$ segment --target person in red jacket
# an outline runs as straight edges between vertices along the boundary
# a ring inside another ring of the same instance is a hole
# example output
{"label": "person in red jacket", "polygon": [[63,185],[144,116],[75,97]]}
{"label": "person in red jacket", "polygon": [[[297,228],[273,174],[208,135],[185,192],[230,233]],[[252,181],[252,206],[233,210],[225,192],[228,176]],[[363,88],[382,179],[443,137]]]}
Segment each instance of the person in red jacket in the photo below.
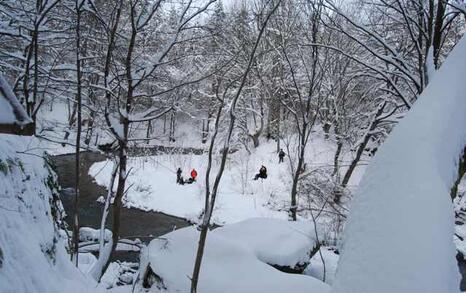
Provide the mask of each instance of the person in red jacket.
{"label": "person in red jacket", "polygon": [[198,175],[197,171],[193,168],[190,174],[191,174],[191,177],[192,181],[196,181],[197,175]]}

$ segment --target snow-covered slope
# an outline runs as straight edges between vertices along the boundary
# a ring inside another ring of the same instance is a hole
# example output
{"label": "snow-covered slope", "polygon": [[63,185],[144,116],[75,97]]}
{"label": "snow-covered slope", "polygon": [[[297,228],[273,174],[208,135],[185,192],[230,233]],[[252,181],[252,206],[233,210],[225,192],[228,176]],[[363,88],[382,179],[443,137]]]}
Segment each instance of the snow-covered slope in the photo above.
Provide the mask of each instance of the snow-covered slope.
{"label": "snow-covered slope", "polygon": [[[329,286],[310,276],[283,273],[267,264],[292,265],[309,258],[309,254],[316,242],[312,223],[306,222],[289,222],[285,220],[256,218],[218,228],[210,232],[207,238],[205,251],[200,275],[198,291],[205,293],[256,293],[260,292],[275,293],[298,292],[326,293],[330,290]],[[189,276],[192,274],[199,233],[194,227],[187,227],[167,234],[159,239],[153,240],[142,254],[142,269],[149,263],[152,270],[158,277],[158,283],[153,284],[149,292],[189,292],[190,284]],[[144,271],[141,276],[146,275]]]}
{"label": "snow-covered slope", "polygon": [[459,274],[455,259],[455,248],[452,241],[454,220],[450,195],[450,189],[457,175],[457,164],[460,154],[466,143],[466,39],[463,39],[453,51],[409,113],[394,130],[379,151],[366,171],[354,200],[344,236],[343,250],[332,292],[337,293],[441,293],[459,292]]}
{"label": "snow-covered slope", "polygon": [[[251,150],[251,155],[242,150],[230,155],[222,180],[218,197],[213,215],[213,221],[217,224],[233,223],[253,217],[269,217],[287,219],[290,200],[291,177],[290,173],[289,158],[285,158],[285,163],[279,164],[277,155],[275,142],[268,142],[264,141],[259,148]],[[128,178],[128,186],[132,186],[124,199],[125,206],[135,208],[158,211],[196,221],[204,206],[205,186],[205,172],[207,164],[207,155],[179,155],[173,154],[144,157],[129,158],[128,166],[131,172]],[[323,134],[316,132],[310,140],[306,155],[308,169],[312,170],[332,166],[336,147],[331,141],[325,140]],[[89,171],[99,185],[108,186],[113,165],[107,161],[95,163]],[[191,185],[177,185],[175,172],[179,166],[183,169],[183,178],[189,177],[189,173],[192,168],[196,168],[199,175],[196,183]],[[251,180],[262,164],[268,168],[268,178],[264,180]],[[364,167],[358,167],[350,184],[357,184]],[[306,199],[298,199],[298,203],[303,209],[307,207]],[[349,154],[346,154],[345,159],[350,160]],[[217,174],[214,170],[212,177]]]}
{"label": "snow-covered slope", "polygon": [[51,182],[50,174],[43,159],[33,152],[26,154],[21,154],[16,152],[27,148],[33,138],[18,137],[0,134],[0,293],[21,293],[96,292],[93,286],[89,285],[90,280],[80,273],[69,260],[69,256],[65,250],[63,241],[54,227],[51,211],[52,192],[49,186]]}

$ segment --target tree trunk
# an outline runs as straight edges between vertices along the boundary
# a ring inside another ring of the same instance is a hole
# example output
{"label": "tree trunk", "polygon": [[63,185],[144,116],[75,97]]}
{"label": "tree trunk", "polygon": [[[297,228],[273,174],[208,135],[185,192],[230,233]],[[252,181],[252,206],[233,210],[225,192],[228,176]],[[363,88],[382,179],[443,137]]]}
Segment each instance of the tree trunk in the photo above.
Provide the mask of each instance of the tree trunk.
{"label": "tree trunk", "polygon": [[130,8],[131,33],[125,63],[125,71],[127,87],[126,100],[124,111],[127,115],[120,115],[120,123],[122,124],[123,130],[122,137],[119,138],[119,148],[118,152],[119,162],[118,184],[113,205],[112,239],[112,245],[109,257],[103,269],[104,272],[110,263],[111,254],[113,255],[117,246],[120,234],[120,218],[122,203],[122,199],[125,193],[126,180],[127,176],[127,162],[128,140],[130,121],[128,117],[132,110],[135,86],[134,86],[132,72],[132,58],[135,46],[137,34],[137,30],[135,21],[135,6]]}
{"label": "tree trunk", "polygon": [[[446,2],[442,1],[437,1],[437,8],[435,20],[435,24],[434,28],[432,41],[434,64],[437,70],[440,66],[439,62],[440,52],[442,44],[442,37],[443,23],[445,12]],[[430,58],[427,55],[426,58]]]}
{"label": "tree trunk", "polygon": [[[119,180],[123,179],[122,183],[119,182],[114,202],[117,201],[116,198],[118,194],[120,198],[123,196],[126,177],[126,141],[123,141],[112,128],[110,117],[111,93],[109,90],[106,90],[105,95],[106,102],[105,115],[106,122],[112,132],[119,141],[119,154],[118,152],[120,162],[119,171]],[[110,72],[110,66],[112,58],[112,54],[115,47],[115,37],[117,32],[123,4],[123,0],[119,0],[116,9],[115,19],[110,32],[109,43],[107,49],[104,72],[104,88],[108,89],[108,79]],[[101,271],[103,275],[110,263],[110,257],[116,247],[117,242],[113,241],[119,237],[119,207],[112,206],[114,212],[113,216],[114,220],[112,230],[112,237],[111,250],[109,253],[109,257],[103,265]],[[124,161],[123,169],[121,166],[121,161],[122,157]],[[115,223],[115,218],[117,218],[118,224]],[[115,225],[117,225],[117,228],[115,232]],[[127,134],[127,128],[124,134]]]}
{"label": "tree trunk", "polygon": [[[359,145],[355,157],[350,164],[350,165],[344,176],[343,181],[342,179],[341,185],[344,189],[346,187],[354,171],[358,164],[365,149],[373,134],[372,133],[377,127],[381,120],[378,119],[383,112],[385,105],[382,105],[377,112],[373,120],[370,125],[368,130],[365,135],[362,142]],[[338,204],[342,198],[339,196],[334,197],[334,202]]]}
{"label": "tree trunk", "polygon": [[291,195],[291,204],[289,212],[289,216],[292,221],[297,221],[297,200],[298,186],[299,178],[303,170],[305,151],[305,137],[307,130],[307,126],[303,125],[302,133],[300,133],[300,149],[297,166],[294,171],[292,184]]}
{"label": "tree trunk", "polygon": [[75,170],[76,174],[75,189],[75,197],[73,215],[73,240],[74,250],[72,256],[74,256],[75,265],[78,266],[79,246],[79,202],[80,192],[79,188],[80,180],[80,151],[81,129],[82,114],[81,111],[82,96],[81,81],[82,71],[81,73],[80,39],[81,38],[80,33],[81,9],[78,3],[78,0],[76,0],[76,11],[77,15],[76,32],[76,59],[77,81],[77,96],[76,94],[77,102],[77,126],[76,143]]}
{"label": "tree trunk", "polygon": [[104,267],[110,257],[112,242],[105,244],[105,230],[106,222],[108,215],[110,209],[113,192],[113,188],[118,170],[118,163],[114,162],[113,170],[112,170],[110,183],[109,184],[101,221],[100,229],[99,250],[99,255],[97,260],[94,264],[89,273],[95,280],[99,282],[104,273]]}
{"label": "tree trunk", "polygon": [[333,176],[335,176],[339,174],[339,158],[343,147],[343,143],[342,141],[338,119],[335,119],[334,125],[334,129],[337,142],[337,148],[334,157],[334,169],[332,175]]}

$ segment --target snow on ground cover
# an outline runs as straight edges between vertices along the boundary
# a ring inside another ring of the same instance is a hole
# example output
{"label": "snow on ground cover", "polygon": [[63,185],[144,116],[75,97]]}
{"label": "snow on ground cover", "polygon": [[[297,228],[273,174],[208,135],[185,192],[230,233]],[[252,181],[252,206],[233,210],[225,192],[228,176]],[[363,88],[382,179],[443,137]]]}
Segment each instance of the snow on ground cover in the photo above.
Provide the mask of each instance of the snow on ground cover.
{"label": "snow on ground cover", "polygon": [[339,255],[335,253],[334,249],[322,246],[321,248],[322,257],[319,252],[315,254],[311,259],[309,264],[304,271],[304,274],[314,277],[320,280],[324,280],[324,273],[325,275],[325,283],[332,285],[334,280],[338,262],[339,258]]}
{"label": "snow on ground cover", "polygon": [[[285,219],[288,217],[289,199],[291,176],[287,157],[284,163],[278,165],[278,160],[275,143],[264,143],[250,155],[242,150],[230,155],[220,187],[220,191],[213,217],[213,221],[218,224],[231,223],[254,217],[269,217]],[[162,155],[129,159],[129,168],[131,172],[128,178],[128,186],[132,186],[124,200],[125,206],[148,210],[158,211],[196,221],[204,206],[204,179],[207,160],[207,155]],[[316,168],[324,166],[331,166],[334,153],[334,145],[326,140],[321,136],[315,135],[308,148],[307,158],[308,168]],[[112,167],[108,160],[94,164],[89,170],[89,174],[94,177],[99,185],[107,187]],[[177,185],[175,172],[178,167],[182,167],[184,179],[188,179],[190,170],[194,167],[198,172],[199,176],[196,183],[189,185]],[[262,164],[268,168],[268,178],[264,180],[253,181],[252,179]],[[354,183],[360,175],[356,174]],[[212,177],[216,175],[214,170]],[[360,167],[359,172],[364,169]]]}
{"label": "snow on ground cover", "polygon": [[[311,223],[266,219],[252,219],[242,222],[215,229],[208,234],[199,282],[198,291],[203,293],[254,292],[280,293],[287,292],[306,292],[323,293],[329,291],[329,286],[309,276],[283,273],[265,263],[262,259],[277,260],[283,263],[292,263],[297,260],[304,259],[312,249],[315,244]],[[167,234],[160,238],[152,241],[142,254],[141,268],[145,268],[149,263],[152,270],[163,280],[163,284],[158,284],[159,287],[166,287],[166,292],[189,292],[190,281],[188,277],[192,272],[196,250],[196,244],[200,234],[194,227],[187,227]],[[150,292],[158,292],[157,285],[153,285]],[[139,272],[142,277],[145,272]],[[288,244],[289,250],[284,249]],[[256,233],[252,234],[253,227]]]}
{"label": "snow on ground cover", "polygon": [[29,145],[29,138],[6,135],[0,135],[0,247],[3,257],[0,267],[0,292],[4,293],[23,292],[33,293],[78,292],[101,292],[93,288],[96,284],[77,270],[69,260],[69,256],[65,251],[64,242],[54,228],[50,204],[52,197],[51,191],[47,184],[50,174],[44,164],[44,160],[35,153],[25,154],[16,153]]}
{"label": "snow on ground cover", "polygon": [[450,189],[457,175],[457,164],[459,156],[466,143],[466,104],[465,91],[466,61],[466,39],[462,39],[452,52],[408,114],[395,128],[378,152],[368,168],[352,203],[352,207],[344,235],[343,250],[332,292],[337,293],[357,292],[362,293],[406,293],[421,292],[444,293],[459,292],[459,273],[455,258],[455,250],[452,239],[454,231],[453,226],[454,220],[450,195]]}

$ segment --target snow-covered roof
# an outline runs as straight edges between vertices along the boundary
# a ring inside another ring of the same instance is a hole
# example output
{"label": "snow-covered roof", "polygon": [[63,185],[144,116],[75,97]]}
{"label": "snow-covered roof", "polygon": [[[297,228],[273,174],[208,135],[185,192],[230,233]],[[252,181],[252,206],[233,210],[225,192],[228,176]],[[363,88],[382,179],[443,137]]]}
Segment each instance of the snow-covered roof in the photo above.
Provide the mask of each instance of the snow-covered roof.
{"label": "snow-covered roof", "polygon": [[16,97],[8,83],[5,79],[1,73],[0,76],[0,133],[6,133],[22,135],[30,135],[34,134],[34,123],[28,115],[25,110]]}

